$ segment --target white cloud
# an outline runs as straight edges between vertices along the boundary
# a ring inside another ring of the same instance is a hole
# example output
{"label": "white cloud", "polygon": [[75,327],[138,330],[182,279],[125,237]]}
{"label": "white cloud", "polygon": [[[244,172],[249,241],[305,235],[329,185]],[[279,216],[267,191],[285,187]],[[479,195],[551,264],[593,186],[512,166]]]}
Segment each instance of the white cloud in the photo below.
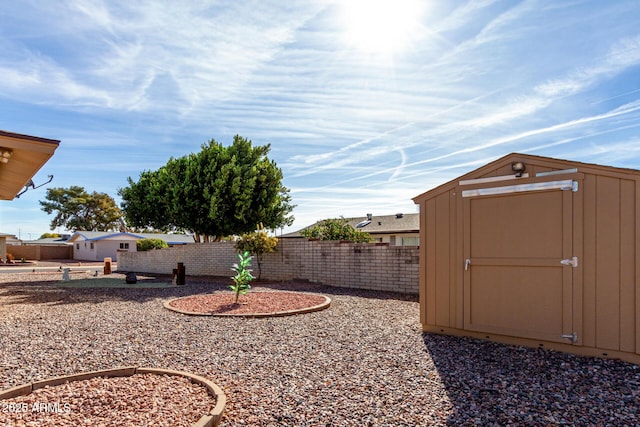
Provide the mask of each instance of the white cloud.
{"label": "white cloud", "polygon": [[608,79],[632,67],[640,65],[640,36],[624,38],[613,45],[606,56],[602,59],[573,71],[565,78],[550,80],[539,85],[534,89],[540,94],[546,97],[558,97],[570,95],[583,90],[598,83],[599,81]]}
{"label": "white cloud", "polygon": [[[263,64],[273,59],[285,43],[291,42],[293,31],[315,13],[313,9],[286,19],[269,19],[270,9],[257,2],[245,5],[236,4],[229,8],[213,3],[189,7],[184,4],[146,2],[142,4],[75,1],[59,11],[53,22],[65,23],[65,32],[77,32],[73,38],[84,50],[82,58],[72,56],[53,59],[54,52],[26,52],[30,60],[12,61],[11,68],[15,70],[13,81],[22,74],[22,90],[16,94],[23,94],[27,83],[36,102],[50,103],[62,96],[70,103],[116,109],[147,110],[162,109],[165,87],[154,88],[154,84],[163,78],[176,84],[173,90],[181,99],[171,101],[173,111],[188,111],[195,106],[204,107],[213,100],[224,101],[240,94]],[[11,91],[15,85],[5,80],[5,90]],[[76,69],[77,61],[89,66]],[[15,51],[25,49],[14,45]],[[48,93],[41,90],[45,87],[49,88]],[[240,21],[241,15],[249,18]]]}

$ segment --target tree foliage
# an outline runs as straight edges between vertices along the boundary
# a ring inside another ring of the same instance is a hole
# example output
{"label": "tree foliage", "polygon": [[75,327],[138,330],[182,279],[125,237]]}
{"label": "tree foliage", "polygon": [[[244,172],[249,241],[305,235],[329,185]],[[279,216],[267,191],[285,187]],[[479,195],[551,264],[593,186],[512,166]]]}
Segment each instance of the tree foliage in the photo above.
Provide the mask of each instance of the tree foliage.
{"label": "tree foliage", "polygon": [[337,218],[335,219],[329,219],[322,221],[311,227],[301,230],[300,233],[303,237],[324,240],[342,240],[360,243],[372,242],[370,234],[354,228],[343,218]]}
{"label": "tree foliage", "polygon": [[256,223],[262,223],[270,229],[292,224],[293,218],[289,215],[293,208],[290,202],[289,190],[282,185],[282,173],[275,162],[266,158],[271,146],[253,146],[251,141],[236,135],[231,146],[224,146],[214,140],[202,145],[200,152],[177,158],[172,158],[158,170],[142,172],[137,183],[129,177],[127,187],[118,190],[123,201],[121,205],[129,225],[160,230],[188,229],[204,240],[219,240],[223,237],[252,231]]}
{"label": "tree foliage", "polygon": [[277,237],[268,235],[261,223],[256,231],[249,233],[243,234],[240,239],[236,242],[235,247],[239,252],[248,252],[257,257],[258,269],[258,279],[261,279],[261,266],[264,253],[271,253],[276,251],[278,241]]}
{"label": "tree foliage", "polygon": [[136,241],[136,250],[139,251],[149,251],[149,250],[166,248],[169,246],[166,241],[158,238],[147,238]]}
{"label": "tree foliage", "polygon": [[56,233],[43,233],[39,238],[39,239],[54,238],[60,238],[61,236],[60,234]]}
{"label": "tree foliage", "polygon": [[121,230],[123,214],[112,197],[105,193],[94,192],[88,193],[82,186],[72,186],[68,188],[59,187],[47,189],[46,200],[39,202],[44,212],[55,215],[50,224],[51,230],[62,226],[68,230],[105,231]]}

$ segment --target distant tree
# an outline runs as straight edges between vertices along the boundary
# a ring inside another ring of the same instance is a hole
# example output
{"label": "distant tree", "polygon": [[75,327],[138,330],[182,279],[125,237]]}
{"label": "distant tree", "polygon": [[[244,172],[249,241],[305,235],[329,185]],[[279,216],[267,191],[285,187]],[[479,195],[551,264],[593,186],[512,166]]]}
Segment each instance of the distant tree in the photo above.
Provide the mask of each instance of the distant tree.
{"label": "distant tree", "polygon": [[54,238],[60,238],[61,236],[60,234],[54,233],[43,233],[39,238],[39,239]]}
{"label": "distant tree", "polygon": [[46,201],[39,202],[44,212],[55,215],[50,224],[51,229],[63,227],[69,230],[106,231],[119,230],[122,226],[122,212],[118,207],[113,199],[108,194],[95,192],[89,193],[81,186],[72,186],[68,188],[47,188]]}
{"label": "distant tree", "polygon": [[289,215],[293,208],[290,202],[289,190],[282,185],[282,172],[273,161],[266,158],[271,146],[252,146],[251,141],[236,135],[231,146],[225,147],[213,140],[201,146],[201,152],[177,158],[172,158],[158,170],[142,172],[138,181],[128,178],[129,186],[117,190],[123,201],[121,205],[128,224],[137,227],[165,230],[179,229],[193,231],[197,241],[219,240],[224,236],[244,234],[252,231],[256,223],[263,223],[266,228],[278,228],[292,223],[293,218]]}
{"label": "distant tree", "polygon": [[300,233],[303,237],[324,240],[342,240],[363,243],[370,242],[373,240],[370,235],[370,234],[354,228],[343,218],[337,218],[335,219],[329,219],[322,221],[315,225],[306,229],[301,230]]}
{"label": "distant tree", "polygon": [[256,231],[249,233],[243,234],[240,239],[236,242],[235,247],[240,253],[248,252],[252,255],[255,255],[257,259],[258,269],[258,279],[261,279],[261,267],[264,253],[271,253],[276,251],[278,241],[277,237],[268,235],[261,223]]}

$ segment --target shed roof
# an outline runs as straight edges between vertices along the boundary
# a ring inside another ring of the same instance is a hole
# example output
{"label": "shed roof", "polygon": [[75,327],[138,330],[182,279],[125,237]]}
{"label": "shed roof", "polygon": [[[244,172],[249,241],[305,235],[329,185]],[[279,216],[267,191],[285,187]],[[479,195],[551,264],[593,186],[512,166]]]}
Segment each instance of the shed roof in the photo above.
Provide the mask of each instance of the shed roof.
{"label": "shed roof", "polygon": [[[348,218],[345,218],[348,224],[357,229],[372,234],[408,233],[419,233],[419,213],[405,214],[398,213],[393,215],[372,216],[369,223],[361,227],[355,227],[359,224],[363,224],[368,220],[368,216]],[[318,224],[323,221],[319,221],[298,231],[282,235],[281,238],[298,238],[302,237],[300,231],[310,228]]]}
{"label": "shed roof", "polygon": [[529,154],[515,153],[510,153],[496,160],[425,192],[417,196],[412,199],[415,203],[419,203],[436,195],[449,190],[457,186],[460,181],[491,176],[496,171],[505,167],[510,167],[512,163],[520,161],[528,165],[542,167],[557,170],[576,168],[580,171],[603,175],[611,175],[630,174],[640,178],[640,170],[628,168],[623,168],[554,158]]}

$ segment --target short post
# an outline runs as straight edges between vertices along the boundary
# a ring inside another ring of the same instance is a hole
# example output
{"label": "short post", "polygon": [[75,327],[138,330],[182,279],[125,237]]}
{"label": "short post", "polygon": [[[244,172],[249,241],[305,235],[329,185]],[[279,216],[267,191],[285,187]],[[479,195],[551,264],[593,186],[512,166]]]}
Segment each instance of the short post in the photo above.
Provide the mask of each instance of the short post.
{"label": "short post", "polygon": [[70,281],[70,268],[64,268],[63,271],[62,281]]}
{"label": "short post", "polygon": [[183,262],[179,262],[177,265],[176,285],[180,286],[185,285],[185,268]]}
{"label": "short post", "polygon": [[106,257],[105,259],[104,257],[104,275],[108,275],[112,273],[112,268],[111,266],[112,260],[110,257]]}

